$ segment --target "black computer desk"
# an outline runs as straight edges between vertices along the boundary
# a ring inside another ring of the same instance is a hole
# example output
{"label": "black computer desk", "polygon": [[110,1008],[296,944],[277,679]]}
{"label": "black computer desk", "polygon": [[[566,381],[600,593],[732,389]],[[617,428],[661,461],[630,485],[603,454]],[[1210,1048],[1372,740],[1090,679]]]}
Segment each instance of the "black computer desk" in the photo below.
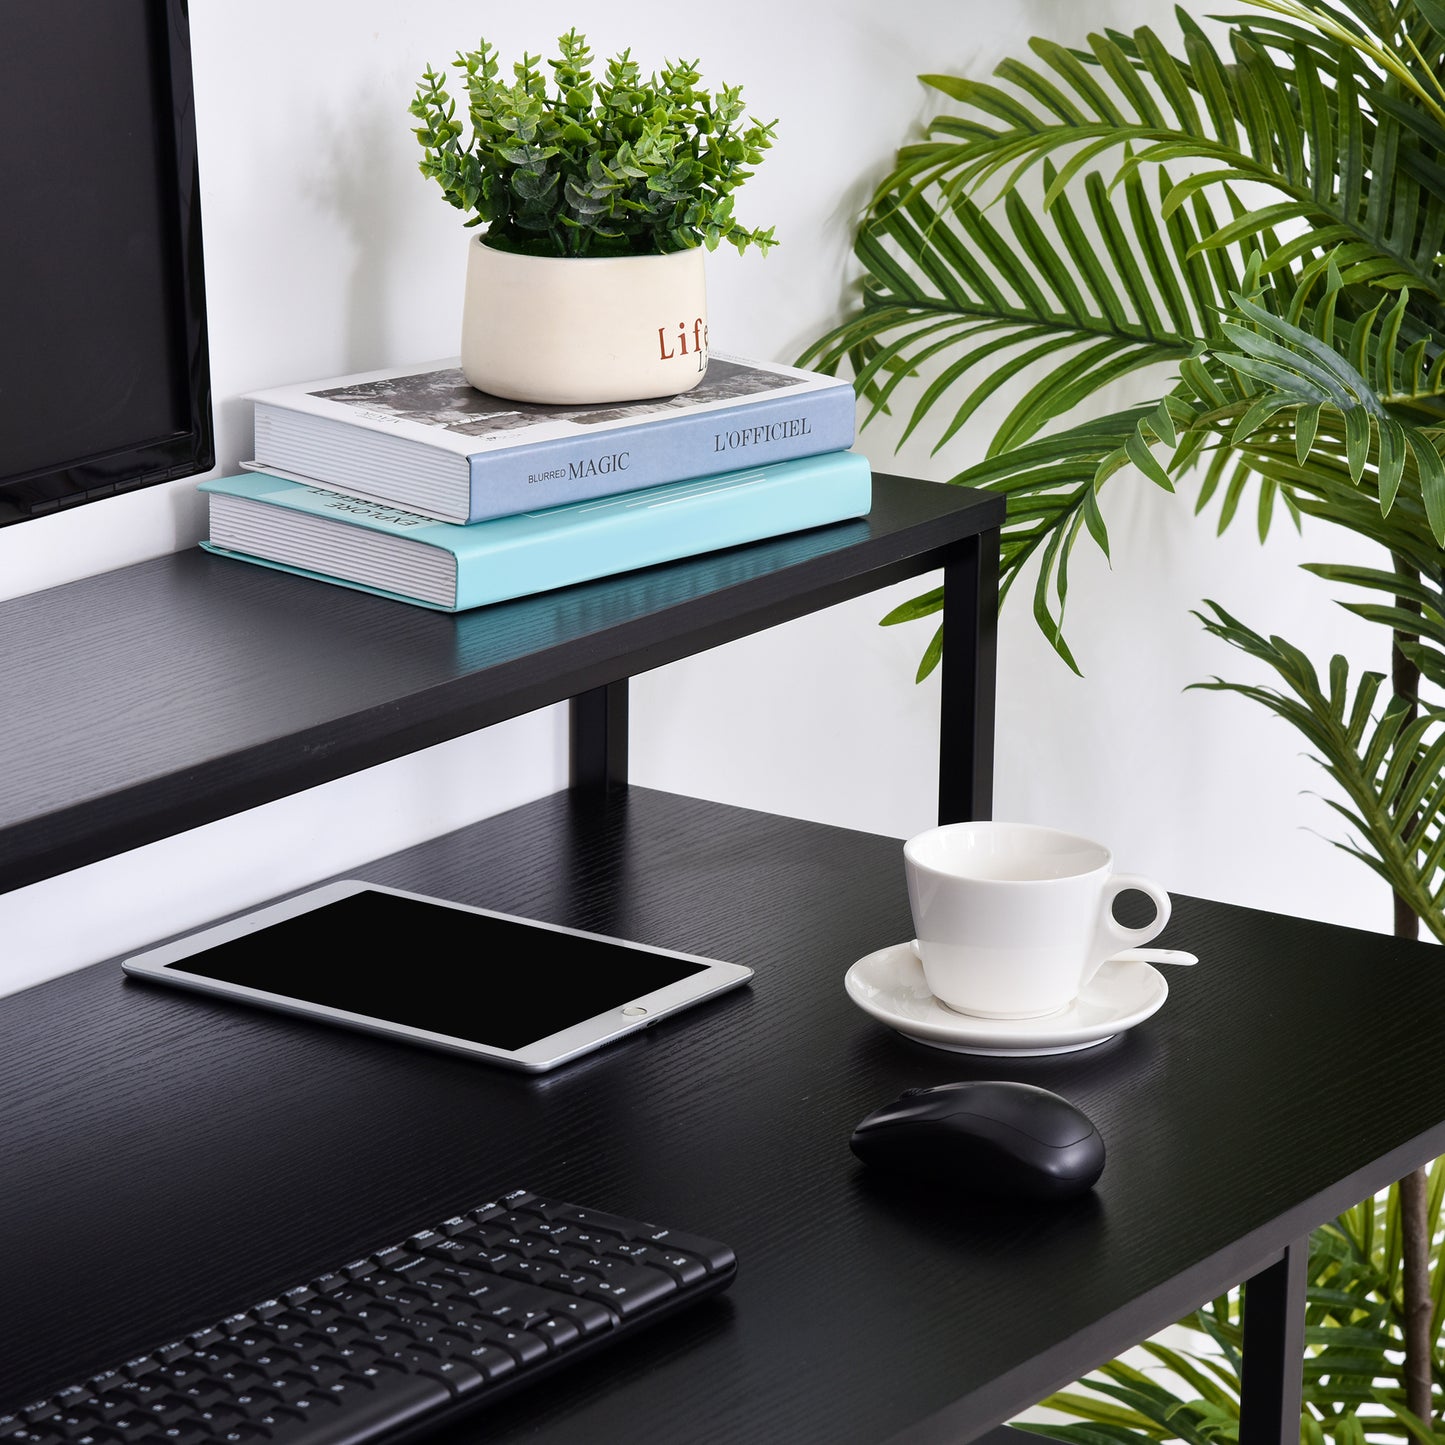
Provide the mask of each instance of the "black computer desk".
{"label": "black computer desk", "polygon": [[[1297,1419],[1304,1239],[1310,1229],[1445,1149],[1445,976],[1431,947],[1182,896],[1161,942],[1195,950],[1200,966],[1170,972],[1166,1006],[1132,1031],[1086,1052],[1043,1059],[974,1060],[910,1043],[854,1008],[842,976],[858,956],[909,936],[899,841],[626,786],[625,677],[731,625],[754,631],[784,595],[836,600],[907,572],[888,547],[963,579],[954,603],[988,596],[995,513],[947,490],[884,479],[870,533],[740,555],[633,581],[675,588],[667,605],[619,619],[620,578],[586,598],[577,592],[513,613],[582,680],[576,787],[353,871],[384,883],[751,964],[751,985],[542,1078],[126,981],[112,959],[0,1001],[0,1234],[11,1254],[0,1299],[0,1412],[501,1190],[519,1186],[714,1236],[736,1248],[741,1272],[730,1291],[451,1430],[447,1441],[968,1441],[1241,1280],[1250,1280],[1245,1439],[1287,1440]],[[325,769],[428,727],[485,726],[487,668],[530,697],[547,691],[488,630],[216,559],[186,556],[84,583],[172,613],[172,640],[108,662],[112,712],[146,690],[137,655],[164,670],[219,649],[214,688],[291,680],[294,697],[261,691],[246,720],[218,718],[211,760],[190,759],[193,795],[182,772],[145,776],[145,760],[171,755],[154,735],[133,750],[130,827],[159,837],[181,811],[220,813],[247,787],[287,790],[298,769]],[[1094,1192],[1065,1206],[999,1206],[868,1174],[847,1149],[859,1117],[907,1087],[978,1076],[1043,1083],[1084,1107],[1105,1136],[1109,1159]],[[112,839],[126,810],[115,795],[88,800],[83,780],[50,783],[53,825],[11,817],[0,832],[0,878],[33,874],[86,849],[85,814]],[[952,630],[954,667],[987,693],[963,775],[986,780],[991,741],[991,609]],[[38,652],[39,600],[0,607],[12,648]],[[52,701],[5,699],[12,723],[70,693],[74,671],[101,668],[99,646],[53,682]],[[218,706],[212,689],[181,685],[151,722]],[[702,624],[704,594],[737,622]],[[349,667],[372,656],[370,679],[349,680]],[[296,716],[336,712],[307,732]],[[55,589],[60,614],[80,595]]]}

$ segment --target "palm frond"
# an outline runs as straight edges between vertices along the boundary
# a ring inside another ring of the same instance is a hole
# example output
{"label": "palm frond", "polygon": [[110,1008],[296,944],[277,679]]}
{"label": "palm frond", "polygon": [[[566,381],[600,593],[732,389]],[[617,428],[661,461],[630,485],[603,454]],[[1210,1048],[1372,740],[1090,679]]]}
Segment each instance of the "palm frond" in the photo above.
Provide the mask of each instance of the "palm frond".
{"label": "palm frond", "polygon": [[1265,639],[1214,602],[1206,602],[1213,615],[1196,614],[1208,632],[1267,665],[1284,684],[1283,688],[1214,679],[1192,687],[1233,692],[1257,702],[1295,727],[1313,748],[1315,758],[1342,791],[1346,801],[1324,800],[1353,827],[1358,837],[1335,844],[1370,867],[1402,897],[1438,939],[1445,937],[1445,710],[1424,706],[1413,718],[1404,700],[1390,696],[1376,713],[1384,679],[1379,672],[1364,672],[1352,689],[1348,662],[1341,654],[1332,658],[1326,684],[1301,650],[1277,636]]}
{"label": "palm frond", "polygon": [[[1353,321],[1339,321],[1337,303],[1345,284],[1337,267],[1329,265],[1326,289],[1318,306],[1305,306],[1297,297],[1287,318],[1264,306],[1262,293],[1235,293],[1220,325],[1221,339],[1180,367],[1180,387],[1173,396],[1173,416],[1185,433],[1207,433],[1205,445],[1232,455],[1302,509],[1377,535],[1384,545],[1419,551],[1421,540],[1445,546],[1445,466],[1439,449],[1445,444],[1445,350],[1431,360],[1422,341],[1407,342],[1402,325],[1409,297],[1402,291],[1388,310],[1379,304]],[[1381,519],[1378,525],[1341,495],[1340,458],[1351,488],[1374,499]],[[1387,526],[1394,506],[1403,506],[1402,525]],[[1207,479],[1201,506],[1218,482],[1217,472]],[[1170,471],[1180,470],[1177,443]]]}
{"label": "palm frond", "polygon": [[1008,61],[995,72],[995,84],[935,74],[921,78],[966,109],[964,116],[940,115],[929,126],[925,140],[900,150],[897,165],[878,188],[875,205],[894,195],[1011,193],[1031,168],[1064,157],[1044,196],[1050,206],[1085,169],[1111,156],[1116,183],[1138,169],[1185,158],[1191,169],[1165,199],[1165,215],[1202,190],[1242,181],[1267,186],[1275,198],[1202,237],[1201,247],[1256,242],[1264,229],[1297,228],[1288,249],[1271,254],[1271,270],[1303,255],[1350,243],[1343,259],[1348,284],[1408,284],[1423,294],[1441,295],[1437,203],[1426,225],[1420,213],[1421,189],[1438,199],[1442,191],[1430,169],[1445,112],[1432,110],[1432,88],[1414,89],[1410,68],[1391,51],[1364,47],[1326,16],[1325,27],[1235,17],[1229,58],[1221,56],[1197,22],[1180,13],[1185,55],[1175,58],[1151,29],[1091,36],[1087,53],[1036,39],[1031,45],[1039,64]]}
{"label": "palm frond", "polygon": [[1302,564],[1305,570],[1329,582],[1388,597],[1386,602],[1342,601],[1341,605],[1356,616],[1389,629],[1397,643],[1430,683],[1445,687],[1445,597],[1438,582],[1396,570],[1371,569],[1362,565]]}
{"label": "palm frond", "polygon": [[[1068,590],[1068,566],[1075,541],[1086,528],[1107,556],[1108,539],[1097,497],[1100,464],[1127,444],[1156,408],[1148,406],[1106,416],[1010,450],[1005,456],[990,458],[960,473],[953,482],[998,491],[1008,499],[1008,510],[1000,541],[1000,604],[1028,564],[1037,558],[1039,568],[1034,591],[1033,607],[1035,619],[1065,663],[1079,671],[1062,633]],[[882,619],[882,626],[917,621],[942,611],[943,591],[937,588],[901,604]],[[938,628],[926,649],[916,675],[922,681],[942,659],[942,630]]]}
{"label": "palm frond", "polygon": [[[854,251],[866,274],[859,310],[812,344],[798,362],[834,375],[846,363],[868,408],[862,425],[891,408],[902,384],[917,382],[920,388],[899,441],[900,447],[963,386],[962,398],[936,421],[935,452],[1015,377],[1027,378],[1028,388],[995,430],[991,453],[1026,442],[1056,420],[1082,408],[1099,389],[1133,372],[1179,361],[1190,354],[1236,276],[1230,267],[1176,266],[1176,254],[1196,240],[1198,220],[1213,221],[1206,204],[1162,227],[1154,218],[1159,202],[1145,195],[1143,179],[1134,177],[1112,200],[1097,176],[1084,185],[1083,214],[1065,197],[1042,219],[1016,195],[1007,199],[997,226],[973,200],[960,197],[938,210],[916,195],[879,208],[858,228]],[[1087,234],[1085,216],[1101,239]]]}
{"label": "palm frond", "polygon": [[[1105,481],[1129,464],[1166,490],[1204,451],[1215,454],[1199,490],[1198,507],[1205,507],[1233,463],[1221,511],[1221,530],[1233,515],[1248,484],[1260,484],[1259,527],[1263,535],[1276,502],[1375,539],[1426,576],[1438,570],[1445,536],[1445,464],[1437,447],[1445,443],[1445,352],[1428,367],[1420,344],[1406,344],[1399,322],[1403,302],[1338,325],[1336,302],[1344,281],[1333,267],[1320,305],[1292,307],[1294,322],[1267,310],[1256,293],[1236,292],[1220,315],[1217,343],[1180,363],[1180,383],[1169,395],[1149,404],[998,451],[950,480],[1002,492],[1010,501],[1001,544],[1001,593],[1005,597],[1019,573],[1037,557],[1033,611],[1046,637],[1071,668],[1080,670],[1063,632],[1071,552],[1084,531],[1108,555],[1108,529],[1098,498]],[[942,609],[936,591],[893,610],[884,623],[912,621]],[[925,677],[941,658],[941,636],[935,633],[918,672]],[[1444,655],[1425,659],[1428,676],[1445,678]]]}

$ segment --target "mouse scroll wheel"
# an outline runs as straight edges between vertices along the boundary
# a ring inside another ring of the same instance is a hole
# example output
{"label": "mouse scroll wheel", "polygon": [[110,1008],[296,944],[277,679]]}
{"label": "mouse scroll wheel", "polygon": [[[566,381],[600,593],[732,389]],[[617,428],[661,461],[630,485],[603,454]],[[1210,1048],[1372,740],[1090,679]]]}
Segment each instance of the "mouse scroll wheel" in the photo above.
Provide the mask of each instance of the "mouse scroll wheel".
{"label": "mouse scroll wheel", "polygon": [[927,1087],[915,1087],[905,1090],[900,1096],[900,1098],[908,1098],[915,1097],[932,1091]]}

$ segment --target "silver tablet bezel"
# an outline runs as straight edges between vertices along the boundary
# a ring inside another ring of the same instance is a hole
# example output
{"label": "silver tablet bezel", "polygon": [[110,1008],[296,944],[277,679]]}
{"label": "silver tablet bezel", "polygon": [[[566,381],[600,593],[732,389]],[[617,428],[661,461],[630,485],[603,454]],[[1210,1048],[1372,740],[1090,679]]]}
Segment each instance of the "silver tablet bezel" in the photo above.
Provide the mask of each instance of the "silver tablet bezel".
{"label": "silver tablet bezel", "polygon": [[[524,917],[360,879],[346,879],[322,885],[122,959],[121,967],[129,975],[227,998],[464,1055],[527,1072],[543,1072],[650,1025],[686,1007],[746,982],[754,973],[748,966]],[[189,973],[173,966],[214,945],[260,931],[273,924],[363,891],[378,891],[444,907],[512,921],[556,933],[571,935],[703,965],[703,971],[638,997],[514,1051]]]}

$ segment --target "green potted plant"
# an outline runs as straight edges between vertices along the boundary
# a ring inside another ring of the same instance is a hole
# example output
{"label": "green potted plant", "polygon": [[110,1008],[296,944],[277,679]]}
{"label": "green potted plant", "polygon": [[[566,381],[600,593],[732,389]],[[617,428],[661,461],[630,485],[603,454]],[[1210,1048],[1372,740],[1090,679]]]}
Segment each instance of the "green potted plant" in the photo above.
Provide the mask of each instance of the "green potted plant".
{"label": "green potted plant", "polygon": [[469,134],[441,75],[428,65],[409,108],[423,153],[420,169],[479,232],[469,245],[462,325],[462,369],[472,386],[523,401],[579,403],[626,401],[682,393],[699,383],[707,365],[707,324],[704,254],[724,242],[765,254],[775,242],[772,229],[748,229],[733,217],[733,197],[773,142],[775,127],[745,116],[740,86],[702,90],[696,62],[673,61],[646,79],[627,49],[607,61],[603,76],[593,75],[593,54],[575,28],[558,38],[559,55],[542,67],[541,57],[524,54],[505,81],[496,49],[484,39],[452,62],[464,84]]}

